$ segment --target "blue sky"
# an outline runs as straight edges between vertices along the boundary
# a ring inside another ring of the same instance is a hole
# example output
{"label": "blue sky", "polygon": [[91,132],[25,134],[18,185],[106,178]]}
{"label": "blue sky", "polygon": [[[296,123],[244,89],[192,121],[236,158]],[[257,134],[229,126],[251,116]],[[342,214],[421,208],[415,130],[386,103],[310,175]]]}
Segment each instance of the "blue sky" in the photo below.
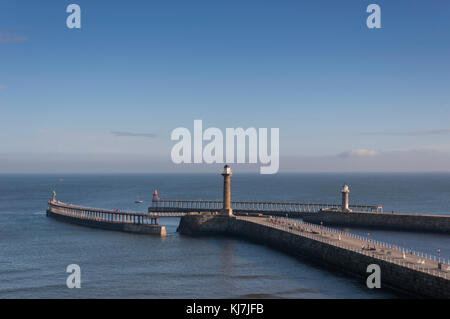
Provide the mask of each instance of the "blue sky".
{"label": "blue sky", "polygon": [[[450,2],[431,0],[366,1],[362,0],[251,1],[119,1],[45,0],[41,1],[3,0],[0,5],[0,172],[19,172],[174,171],[195,169],[175,166],[170,161],[170,132],[177,127],[192,128],[194,119],[202,119],[205,127],[280,127],[280,171],[403,171],[450,170]],[[71,30],[66,27],[66,7],[71,3],[79,4],[82,10],[82,30]],[[373,30],[366,28],[366,8],[371,2],[381,6],[382,29]]]}

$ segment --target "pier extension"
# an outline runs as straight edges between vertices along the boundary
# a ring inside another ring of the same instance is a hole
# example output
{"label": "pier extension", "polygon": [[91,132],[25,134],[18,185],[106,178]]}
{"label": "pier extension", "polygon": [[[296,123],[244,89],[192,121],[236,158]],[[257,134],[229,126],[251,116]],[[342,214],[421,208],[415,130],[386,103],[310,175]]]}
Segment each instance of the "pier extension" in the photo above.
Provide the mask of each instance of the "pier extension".
{"label": "pier extension", "polygon": [[187,215],[182,217],[178,230],[182,234],[194,236],[205,235],[213,236],[222,235],[233,237],[243,238],[275,248],[297,257],[308,258],[356,277],[368,278],[367,267],[372,264],[380,265],[381,273],[381,287],[389,287],[416,296],[434,298],[450,298],[450,266],[441,260],[433,259],[428,256],[418,254],[399,249],[393,245],[376,242],[359,238],[354,235],[342,232],[325,227],[289,219],[285,219],[262,216],[258,217],[242,216],[227,216],[219,214],[206,214],[202,215]]}
{"label": "pier extension", "polygon": [[48,202],[47,216],[57,220],[74,224],[96,228],[135,233],[157,235],[162,237],[166,236],[166,227],[157,224],[157,216],[153,216],[149,214],[121,212],[112,210],[107,210],[83,207],[60,202],[54,198]]}

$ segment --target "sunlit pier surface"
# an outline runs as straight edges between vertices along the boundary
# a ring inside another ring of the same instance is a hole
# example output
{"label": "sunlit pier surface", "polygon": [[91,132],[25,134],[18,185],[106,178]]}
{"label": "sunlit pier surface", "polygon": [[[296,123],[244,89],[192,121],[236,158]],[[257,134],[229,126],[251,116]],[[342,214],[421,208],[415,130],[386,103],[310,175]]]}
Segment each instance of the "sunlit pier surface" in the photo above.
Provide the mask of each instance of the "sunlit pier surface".
{"label": "sunlit pier surface", "polygon": [[280,217],[253,217],[239,216],[235,218],[245,220],[271,227],[326,243],[334,246],[346,249],[382,260],[390,262],[409,268],[448,279],[450,279],[450,265],[449,260],[435,255],[426,254],[392,244],[370,239],[369,238],[332,228]]}
{"label": "sunlit pier surface", "polygon": [[373,240],[327,227],[281,217],[257,216],[237,216],[229,217],[219,214],[208,214],[186,215],[181,219],[178,231],[182,234],[193,236],[223,236],[240,238],[268,246],[299,258],[314,261],[320,267],[333,269],[355,277],[361,278],[364,286],[369,275],[368,270],[373,265],[378,266],[381,280],[381,288],[390,288],[413,296],[433,298],[450,298],[450,269],[448,260],[383,242]]}

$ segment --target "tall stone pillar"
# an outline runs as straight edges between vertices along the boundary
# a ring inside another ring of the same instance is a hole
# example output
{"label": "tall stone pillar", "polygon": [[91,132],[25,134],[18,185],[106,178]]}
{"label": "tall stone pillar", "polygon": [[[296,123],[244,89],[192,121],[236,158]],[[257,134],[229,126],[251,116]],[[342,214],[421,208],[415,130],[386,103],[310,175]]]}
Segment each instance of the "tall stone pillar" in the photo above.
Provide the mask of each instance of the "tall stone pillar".
{"label": "tall stone pillar", "polygon": [[229,165],[225,165],[224,170],[221,175],[224,176],[223,200],[223,205],[222,214],[226,215],[231,216],[233,215],[231,207],[231,177],[232,173],[231,169]]}
{"label": "tall stone pillar", "polygon": [[56,193],[54,190],[52,193],[52,197],[51,202],[56,202]]}
{"label": "tall stone pillar", "polygon": [[349,193],[350,191],[348,185],[345,184],[343,187],[342,191],[341,189],[342,197],[342,206],[341,208],[343,212],[348,212],[352,211],[349,208]]}

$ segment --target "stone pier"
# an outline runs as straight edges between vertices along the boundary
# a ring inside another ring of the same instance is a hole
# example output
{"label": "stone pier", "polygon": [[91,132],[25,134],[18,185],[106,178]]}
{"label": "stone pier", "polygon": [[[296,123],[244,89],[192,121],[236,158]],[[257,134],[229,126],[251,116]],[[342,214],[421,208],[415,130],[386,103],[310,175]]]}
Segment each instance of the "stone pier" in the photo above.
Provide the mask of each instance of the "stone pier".
{"label": "stone pier", "polygon": [[181,234],[195,236],[226,236],[246,239],[269,246],[297,257],[310,259],[317,262],[322,266],[331,268],[362,279],[362,285],[366,285],[365,281],[368,275],[367,267],[372,264],[379,265],[381,270],[381,282],[382,288],[390,288],[414,296],[432,298],[450,298],[450,266],[426,258],[422,258],[404,251],[400,251],[393,246],[365,241],[338,231],[315,225],[286,219],[263,217],[234,216],[230,217],[217,214],[205,214],[203,215],[187,215],[182,218],[178,230]]}
{"label": "stone pier", "polygon": [[349,212],[320,211],[316,213],[303,214],[300,216],[304,221],[318,224],[322,223],[326,225],[342,227],[358,227],[370,229],[389,230],[435,233],[450,234],[450,215],[432,215],[418,214],[396,213]]}
{"label": "stone pier", "polygon": [[48,204],[47,216],[57,220],[78,225],[109,230],[146,234],[157,235],[162,237],[166,236],[166,230],[165,226],[158,225],[157,221],[157,217],[148,214],[136,213],[128,213],[111,210],[106,210],[82,207],[56,201],[55,194],[52,199]]}

